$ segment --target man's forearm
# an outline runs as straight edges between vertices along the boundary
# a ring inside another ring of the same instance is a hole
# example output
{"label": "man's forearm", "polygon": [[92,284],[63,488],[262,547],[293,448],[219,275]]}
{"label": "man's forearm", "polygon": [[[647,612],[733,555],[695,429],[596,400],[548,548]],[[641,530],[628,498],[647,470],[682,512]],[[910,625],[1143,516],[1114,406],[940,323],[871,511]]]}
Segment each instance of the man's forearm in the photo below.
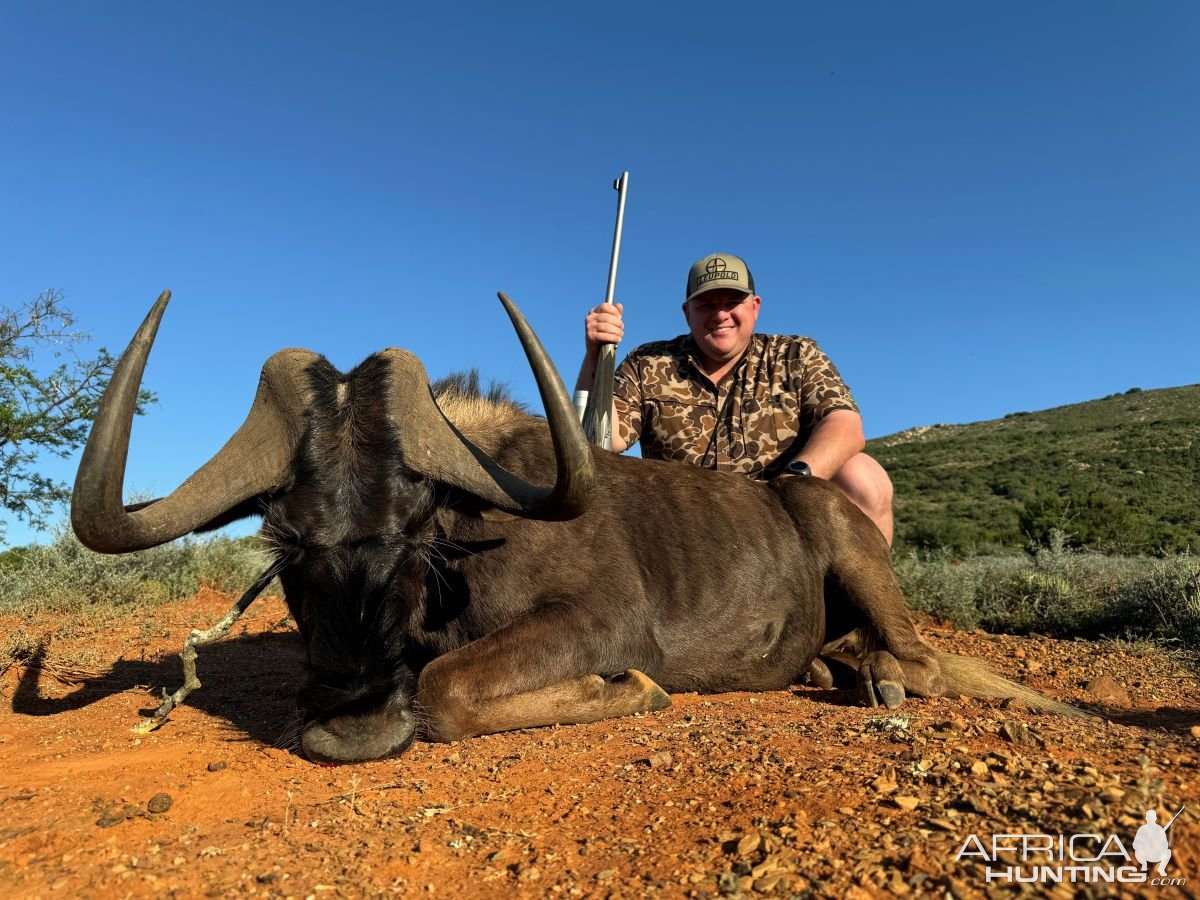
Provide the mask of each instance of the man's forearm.
{"label": "man's forearm", "polygon": [[[594,389],[595,377],[599,356],[599,350],[594,354],[589,350],[584,359],[575,386],[576,393],[582,391],[589,392]],[[618,453],[624,452],[629,446],[620,438],[619,433],[616,403],[614,399],[610,414],[612,451]]]}
{"label": "man's forearm", "polygon": [[813,429],[798,458],[808,463],[814,475],[827,479],[836,474],[847,461],[865,447],[861,416],[849,410],[835,410],[822,419]]}
{"label": "man's forearm", "polygon": [[590,347],[586,353],[579,372],[575,386],[576,391],[590,391],[594,388],[595,377],[599,359],[599,349],[593,351]]}

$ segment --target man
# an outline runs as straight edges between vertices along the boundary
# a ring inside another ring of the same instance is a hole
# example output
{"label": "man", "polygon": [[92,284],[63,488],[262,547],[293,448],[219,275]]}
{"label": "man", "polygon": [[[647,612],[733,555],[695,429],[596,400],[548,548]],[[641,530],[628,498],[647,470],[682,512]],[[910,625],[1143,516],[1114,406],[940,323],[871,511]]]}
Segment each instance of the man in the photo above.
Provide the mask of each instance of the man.
{"label": "man", "polygon": [[[890,545],[893,536],[892,485],[882,466],[861,451],[866,444],[858,408],[833,364],[810,338],[753,333],[762,302],[745,261],[725,253],[703,257],[689,270],[683,312],[691,333],[640,346],[628,355],[616,372],[613,408],[613,450],[622,452],[638,440],[645,458],[672,459],[761,479],[783,474],[812,475],[831,480],[876,523]],[[586,314],[586,352],[576,390],[591,390],[601,345],[619,342],[623,336],[622,305],[601,304]]]}
{"label": "man", "polygon": [[1133,844],[1135,856],[1144,872],[1150,864],[1156,862],[1158,875],[1167,876],[1166,867],[1172,856],[1172,851],[1169,847],[1169,840],[1164,827],[1157,824],[1157,812],[1152,809],[1145,812],[1145,824],[1138,829]]}

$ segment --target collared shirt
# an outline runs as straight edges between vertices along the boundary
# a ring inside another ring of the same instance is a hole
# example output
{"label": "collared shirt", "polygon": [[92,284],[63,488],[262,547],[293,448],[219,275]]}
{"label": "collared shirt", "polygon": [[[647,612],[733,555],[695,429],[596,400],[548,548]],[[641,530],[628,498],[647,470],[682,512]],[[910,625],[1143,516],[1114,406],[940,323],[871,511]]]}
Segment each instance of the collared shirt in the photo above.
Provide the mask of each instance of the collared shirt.
{"label": "collared shirt", "polygon": [[859,410],[835,366],[810,337],[754,334],[744,356],[719,385],[713,385],[699,364],[700,355],[691,334],[645,344],[630,352],[616,371],[614,390],[618,433],[628,446],[640,441],[643,457],[678,461],[754,476],[798,440],[804,444],[816,423],[836,409]]}

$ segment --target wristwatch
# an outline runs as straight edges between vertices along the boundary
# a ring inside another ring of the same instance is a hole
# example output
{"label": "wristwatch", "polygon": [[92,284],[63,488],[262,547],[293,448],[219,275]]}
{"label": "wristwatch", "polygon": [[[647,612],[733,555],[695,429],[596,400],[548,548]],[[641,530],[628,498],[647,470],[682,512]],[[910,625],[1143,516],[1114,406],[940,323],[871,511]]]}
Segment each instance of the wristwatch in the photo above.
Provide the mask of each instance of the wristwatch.
{"label": "wristwatch", "polygon": [[812,472],[808,463],[802,460],[794,460],[785,467],[783,474],[786,475],[811,476]]}

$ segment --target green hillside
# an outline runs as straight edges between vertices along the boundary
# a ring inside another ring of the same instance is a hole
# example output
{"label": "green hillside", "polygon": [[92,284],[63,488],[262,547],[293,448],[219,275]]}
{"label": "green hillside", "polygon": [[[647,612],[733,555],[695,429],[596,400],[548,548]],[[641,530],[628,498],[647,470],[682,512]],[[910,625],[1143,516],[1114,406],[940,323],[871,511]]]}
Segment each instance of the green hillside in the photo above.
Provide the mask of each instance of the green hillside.
{"label": "green hillside", "polygon": [[1108,551],[1160,553],[1200,547],[1200,385],[1156,390],[1134,390],[1097,400],[1036,412],[1011,413],[1002,419],[963,425],[923,426],[870,441],[867,450],[885,466],[894,481],[898,549],[948,547],[958,551],[1024,548],[1031,538],[1045,543],[1051,528],[1062,528],[1073,545]]}

